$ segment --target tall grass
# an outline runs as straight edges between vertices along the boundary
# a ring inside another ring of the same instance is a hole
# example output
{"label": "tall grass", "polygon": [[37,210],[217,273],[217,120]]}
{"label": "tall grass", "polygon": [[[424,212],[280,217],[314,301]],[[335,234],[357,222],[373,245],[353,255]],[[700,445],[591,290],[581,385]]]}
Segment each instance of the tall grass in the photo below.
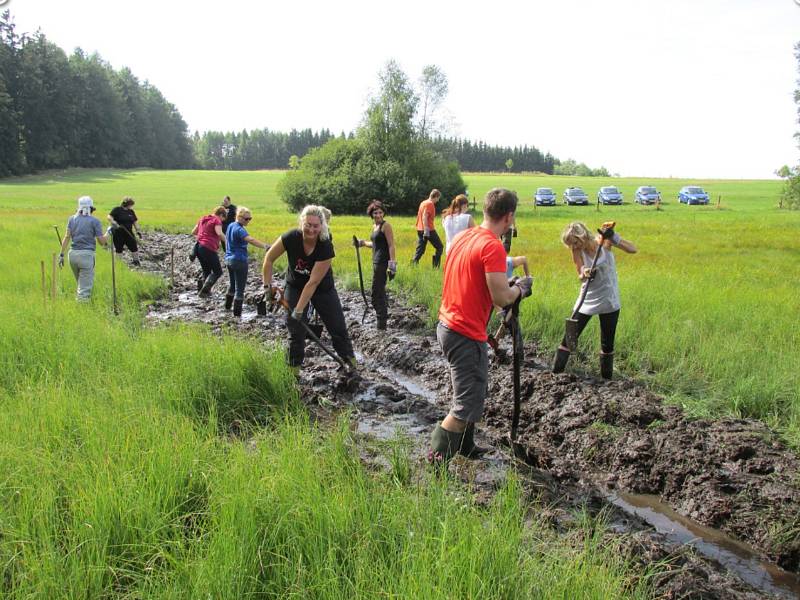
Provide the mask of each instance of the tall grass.
{"label": "tall grass", "polygon": [[143,327],[141,303],[164,293],[161,280],[119,269],[121,315],[115,318],[110,308],[110,258],[99,249],[95,292],[91,304],[76,304],[71,274],[61,273],[56,300],[41,298],[39,260],[51,255],[55,245],[50,212],[5,218],[0,235],[0,536],[0,596],[11,598],[215,598],[532,597],[648,597],[647,579],[638,577],[616,549],[605,544],[592,523],[562,539],[532,516],[519,486],[512,478],[488,509],[475,505],[468,491],[446,479],[439,482],[416,468],[385,473],[365,468],[345,420],[328,432],[312,427],[303,412],[281,350],[230,337],[218,337],[202,326]]}

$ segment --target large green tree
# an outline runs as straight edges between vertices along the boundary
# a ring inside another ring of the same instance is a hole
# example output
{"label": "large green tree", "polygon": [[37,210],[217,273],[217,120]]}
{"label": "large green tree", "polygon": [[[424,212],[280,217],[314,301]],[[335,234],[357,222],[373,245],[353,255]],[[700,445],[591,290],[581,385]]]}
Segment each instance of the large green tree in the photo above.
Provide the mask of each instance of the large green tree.
{"label": "large green tree", "polygon": [[324,204],[336,212],[361,213],[371,199],[382,199],[393,212],[413,214],[421,200],[434,188],[438,188],[447,199],[465,190],[457,163],[447,160],[433,148],[428,138],[420,131],[417,112],[419,99],[408,78],[395,61],[388,61],[379,74],[379,89],[369,102],[361,124],[354,138],[337,138],[310,152],[300,162],[299,168],[286,174],[279,187],[280,195],[290,208],[297,210],[310,203]]}

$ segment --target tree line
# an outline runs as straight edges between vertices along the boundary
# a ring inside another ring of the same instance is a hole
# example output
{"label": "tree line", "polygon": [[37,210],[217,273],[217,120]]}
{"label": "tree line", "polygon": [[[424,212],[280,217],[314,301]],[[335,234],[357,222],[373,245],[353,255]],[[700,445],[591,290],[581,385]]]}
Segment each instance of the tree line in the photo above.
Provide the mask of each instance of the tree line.
{"label": "tree line", "polygon": [[193,165],[192,150],[186,124],[175,106],[167,101],[158,89],[146,81],[140,82],[127,67],[116,71],[97,54],[88,55],[78,48],[69,56],[42,33],[18,35],[8,10],[0,14],[0,176],[18,175],[51,168],[80,167],[128,167],[187,168]]}

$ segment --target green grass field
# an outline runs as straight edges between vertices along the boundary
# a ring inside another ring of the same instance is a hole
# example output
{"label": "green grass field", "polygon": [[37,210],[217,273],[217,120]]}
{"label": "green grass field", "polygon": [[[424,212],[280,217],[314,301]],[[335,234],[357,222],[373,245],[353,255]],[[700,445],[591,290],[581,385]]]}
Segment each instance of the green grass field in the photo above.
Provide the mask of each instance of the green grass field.
{"label": "green grass field", "polygon": [[[512,476],[488,506],[477,506],[467,488],[446,478],[439,481],[410,461],[406,442],[400,437],[376,449],[386,457],[388,470],[369,469],[360,462],[360,449],[345,420],[326,431],[311,425],[299,401],[281,350],[222,335],[221,339],[202,325],[143,327],[142,304],[164,293],[164,283],[158,278],[119,269],[120,316],[111,314],[110,255],[100,250],[93,302],[81,306],[74,302],[74,281],[65,269],[58,282],[56,300],[42,298],[40,261],[46,261],[48,280],[51,255],[57,249],[53,224],[62,227],[79,194],[93,195],[103,216],[124,195],[134,195],[144,226],[186,230],[226,192],[255,211],[253,234],[269,238],[286,228],[293,219],[275,202],[273,173],[234,174],[78,171],[59,177],[45,176],[0,182],[0,427],[0,595],[5,598],[462,598],[643,598],[651,596],[648,574],[635,571],[595,521],[582,517],[568,534],[557,534],[538,518],[540,512]],[[338,237],[366,220],[342,218]],[[339,269],[353,268],[345,251]],[[421,273],[404,275],[409,283],[422,278]],[[246,435],[231,437],[234,426]]]}
{"label": "green grass field", "polygon": [[[520,236],[514,240],[512,254],[528,255],[535,278],[534,297],[523,304],[523,326],[528,337],[539,340],[543,349],[555,348],[579,288],[568,252],[560,243],[560,230],[572,220],[582,220],[592,227],[613,218],[620,233],[640,247],[637,255],[617,253],[623,306],[617,345],[617,363],[623,372],[643,380],[698,415],[731,414],[761,418],[782,430],[793,444],[800,445],[800,377],[798,304],[794,281],[800,249],[800,213],[776,209],[781,182],[704,180],[579,178],[546,176],[467,174],[470,195],[480,198],[492,187],[503,186],[516,190],[522,202],[517,217]],[[72,171],[7,180],[0,184],[0,209],[5,215],[4,228],[38,220],[37,235],[54,237],[45,224],[63,224],[80,195],[89,193],[104,214],[126,194],[134,196],[143,226],[188,232],[198,217],[209,212],[225,194],[255,211],[250,233],[269,242],[296,222],[275,194],[282,172]],[[440,274],[426,266],[409,267],[416,238],[412,217],[390,217],[397,231],[400,272],[394,286],[430,308],[431,322],[435,318],[440,290]],[[626,205],[619,207],[533,207],[532,196],[537,187],[550,186],[559,194],[569,185],[581,185],[592,199],[601,185],[616,184],[625,195]],[[595,371],[599,337],[596,323],[591,323],[581,341],[581,351],[571,366]],[[335,216],[332,224],[335,240],[348,240],[353,233],[366,238],[370,227],[367,217]],[[715,201],[708,207],[679,205],[675,199],[678,189],[691,182],[704,186]],[[335,269],[348,285],[355,285],[355,257],[348,244],[339,243]],[[660,211],[631,203],[636,186],[656,184],[664,200]]]}

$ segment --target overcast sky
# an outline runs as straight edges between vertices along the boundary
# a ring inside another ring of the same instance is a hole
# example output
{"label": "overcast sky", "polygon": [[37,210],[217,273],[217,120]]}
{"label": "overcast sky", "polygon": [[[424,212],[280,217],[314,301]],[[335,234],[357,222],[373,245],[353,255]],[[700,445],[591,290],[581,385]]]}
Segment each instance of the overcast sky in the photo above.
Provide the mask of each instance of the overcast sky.
{"label": "overcast sky", "polygon": [[140,0],[133,3],[103,0],[0,0],[10,10],[20,32],[40,30],[69,53],[76,47],[99,54],[116,68],[128,65],[137,77],[153,82],[179,109],[191,130],[326,128],[338,133],[356,128],[382,64],[394,57],[413,80],[427,63],[439,65],[449,77],[450,91],[446,104],[458,136],[500,145],[533,145],[562,159],[572,158],[628,176],[767,178],[783,163],[797,164],[800,153],[792,134],[799,129],[793,95],[798,74],[792,47],[800,40],[800,0],[536,0],[505,2],[433,0],[376,1],[340,0],[261,2],[238,0]]}

